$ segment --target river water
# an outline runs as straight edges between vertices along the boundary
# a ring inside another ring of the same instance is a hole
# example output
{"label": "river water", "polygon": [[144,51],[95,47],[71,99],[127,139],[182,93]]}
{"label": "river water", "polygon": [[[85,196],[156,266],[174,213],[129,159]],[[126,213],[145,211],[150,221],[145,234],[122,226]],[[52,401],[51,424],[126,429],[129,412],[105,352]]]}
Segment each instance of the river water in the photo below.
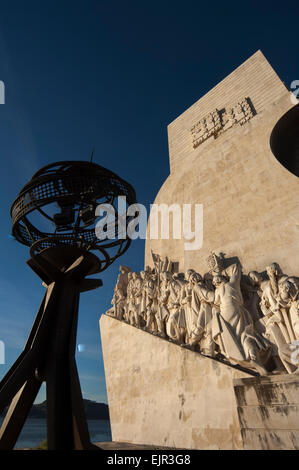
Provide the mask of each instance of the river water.
{"label": "river water", "polygon": [[[17,442],[14,448],[27,448],[36,447],[42,442],[46,439],[46,419],[29,418],[27,419]],[[88,424],[91,442],[102,442],[111,441],[111,435],[110,424],[109,420],[88,420]],[[0,418],[0,427],[3,421],[3,418]]]}

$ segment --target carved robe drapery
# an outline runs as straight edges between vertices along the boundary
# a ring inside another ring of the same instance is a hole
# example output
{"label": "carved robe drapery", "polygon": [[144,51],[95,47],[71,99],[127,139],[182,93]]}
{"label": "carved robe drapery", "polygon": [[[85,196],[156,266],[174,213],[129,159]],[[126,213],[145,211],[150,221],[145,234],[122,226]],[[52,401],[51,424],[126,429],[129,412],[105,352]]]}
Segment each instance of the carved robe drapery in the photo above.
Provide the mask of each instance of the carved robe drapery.
{"label": "carved robe drapery", "polygon": [[244,308],[242,295],[240,287],[240,281],[242,272],[240,264],[237,263],[230,266],[226,274],[229,274],[229,281],[216,288],[215,295],[215,302],[219,307],[219,311],[215,313],[212,324],[212,334],[215,341],[219,346],[222,353],[232,361],[241,362],[250,360],[248,344],[248,339],[256,341],[258,347],[261,349],[265,347],[262,339],[257,337],[253,332],[253,326],[249,312]]}
{"label": "carved robe drapery", "polygon": [[200,299],[197,293],[194,289],[194,284],[188,283],[185,288],[184,295],[184,304],[185,322],[187,337],[190,338],[192,334],[196,327],[198,318],[198,314],[200,310]]}
{"label": "carved robe drapery", "polygon": [[200,283],[194,285],[194,294],[198,298],[199,307],[196,325],[197,329],[201,328],[205,329],[207,325],[211,322],[212,318],[212,305],[215,299],[215,292],[207,288]]}
{"label": "carved robe drapery", "polygon": [[167,320],[166,325],[166,332],[169,337],[174,340],[176,339],[179,340],[181,335],[180,334],[180,327],[185,328],[185,319],[182,315],[181,298],[181,288],[180,283],[174,280],[169,283],[169,290],[168,307],[170,314]]}
{"label": "carved robe drapery", "polygon": [[295,336],[296,340],[299,340],[299,299],[292,301],[290,308],[290,319]]}

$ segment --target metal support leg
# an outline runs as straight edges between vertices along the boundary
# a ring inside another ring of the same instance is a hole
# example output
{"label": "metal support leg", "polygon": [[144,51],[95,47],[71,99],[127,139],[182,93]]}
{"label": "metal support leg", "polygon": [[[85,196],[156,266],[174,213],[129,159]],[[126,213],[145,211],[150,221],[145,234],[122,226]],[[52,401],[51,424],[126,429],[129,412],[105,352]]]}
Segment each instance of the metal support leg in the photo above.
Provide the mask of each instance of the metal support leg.
{"label": "metal support leg", "polygon": [[42,383],[34,376],[27,380],[27,381],[15,396],[10,405],[0,430],[0,450],[9,450],[13,449],[16,443],[30,410]]}
{"label": "metal support leg", "polygon": [[[96,288],[101,285],[101,280],[84,279],[85,275],[89,274],[90,264],[95,261],[87,254],[87,259],[83,256],[76,259],[68,269],[59,271],[54,269],[48,270],[50,281],[47,290],[23,352],[0,383],[0,411],[11,402],[0,431],[0,449],[13,449],[41,385],[42,381],[46,381],[47,397],[47,423],[48,449],[99,449],[90,443],[90,439],[75,359],[78,310],[80,292]],[[39,271],[38,266],[42,266],[43,260],[39,258],[32,263],[36,272]],[[42,274],[44,276],[48,266],[48,261],[43,268]]]}

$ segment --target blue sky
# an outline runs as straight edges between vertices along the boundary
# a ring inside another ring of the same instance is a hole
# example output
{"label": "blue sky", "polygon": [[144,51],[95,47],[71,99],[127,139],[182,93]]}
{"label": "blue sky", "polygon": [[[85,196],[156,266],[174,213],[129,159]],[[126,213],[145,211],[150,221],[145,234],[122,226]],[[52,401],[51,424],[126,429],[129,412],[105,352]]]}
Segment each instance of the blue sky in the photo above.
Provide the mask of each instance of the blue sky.
{"label": "blue sky", "polygon": [[[95,162],[116,172],[135,187],[138,201],[147,206],[151,203],[169,172],[167,134],[167,125],[257,50],[261,49],[283,81],[289,86],[292,80],[299,79],[298,60],[298,8],[295,2],[209,2],[164,0],[154,1],[119,1],[12,1],[0,4],[0,79],[5,83],[6,103],[0,106],[0,209],[1,213],[0,310],[0,338],[6,345],[6,363],[0,366],[0,378],[4,375],[22,350],[43,294],[40,280],[26,264],[29,254],[29,249],[10,239],[11,223],[9,211],[11,204],[21,188],[41,166],[59,160],[86,160],[95,146]],[[144,241],[136,240],[126,254],[102,275],[104,287],[81,295],[78,335],[78,343],[86,346],[76,356],[84,397],[100,401],[107,401],[98,322],[101,314],[109,307],[120,264],[130,265],[134,271],[142,269],[144,260]],[[44,387],[38,397],[38,401],[44,400]]]}

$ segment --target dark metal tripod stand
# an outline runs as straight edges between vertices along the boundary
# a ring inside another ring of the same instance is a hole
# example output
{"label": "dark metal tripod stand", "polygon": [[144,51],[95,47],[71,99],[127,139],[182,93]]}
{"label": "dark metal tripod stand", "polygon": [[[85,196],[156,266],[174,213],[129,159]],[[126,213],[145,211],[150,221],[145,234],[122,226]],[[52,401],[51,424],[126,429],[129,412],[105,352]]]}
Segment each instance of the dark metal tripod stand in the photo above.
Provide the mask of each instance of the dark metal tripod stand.
{"label": "dark metal tripod stand", "polygon": [[31,257],[28,263],[43,281],[47,289],[25,346],[24,350],[0,383],[0,412],[10,404],[0,431],[0,450],[13,449],[42,383],[46,381],[47,411],[47,435],[48,449],[70,450],[75,449],[100,449],[91,443],[85,413],[79,379],[75,359],[79,296],[81,292],[97,288],[102,285],[101,279],[85,279],[85,276],[99,272],[101,264],[98,258],[92,253],[76,247],[64,246],[56,246]]}

